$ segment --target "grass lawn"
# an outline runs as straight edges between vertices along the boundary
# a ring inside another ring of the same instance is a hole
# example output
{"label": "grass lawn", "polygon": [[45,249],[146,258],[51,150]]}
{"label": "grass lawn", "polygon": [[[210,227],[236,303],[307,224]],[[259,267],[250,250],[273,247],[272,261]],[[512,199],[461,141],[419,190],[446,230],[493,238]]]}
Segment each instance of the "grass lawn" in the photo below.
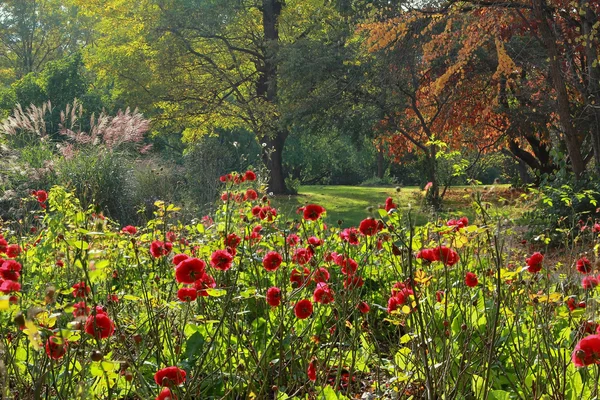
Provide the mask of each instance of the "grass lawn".
{"label": "grass lawn", "polygon": [[[343,221],[342,226],[346,227],[359,225],[360,221],[370,215],[368,208],[381,206],[390,195],[402,210],[407,210],[410,206],[414,211],[414,216],[417,224],[423,224],[432,216],[423,206],[423,196],[424,192],[417,187],[403,187],[398,193],[394,187],[323,186],[319,185],[301,187],[298,195],[290,196],[277,196],[272,202],[281,214],[293,219],[298,217],[296,213],[297,208],[312,203],[326,207],[328,224],[335,224],[339,219]],[[473,188],[464,186],[454,187],[448,190],[445,197],[443,214],[451,216],[460,216],[465,215],[471,219],[476,215],[471,207],[472,201],[471,193],[475,190],[480,191],[484,199],[495,203],[509,192],[508,185],[493,185],[495,186]],[[510,212],[510,206],[506,206],[506,211]]]}

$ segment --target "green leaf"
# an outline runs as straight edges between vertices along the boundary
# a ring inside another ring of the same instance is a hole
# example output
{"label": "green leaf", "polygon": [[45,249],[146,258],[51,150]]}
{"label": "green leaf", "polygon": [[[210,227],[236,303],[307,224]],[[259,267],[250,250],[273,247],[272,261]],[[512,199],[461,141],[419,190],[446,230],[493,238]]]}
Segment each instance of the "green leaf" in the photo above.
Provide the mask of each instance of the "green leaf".
{"label": "green leaf", "polygon": [[224,289],[219,289],[209,288],[205,290],[207,294],[212,297],[220,297],[225,295],[226,294],[226,290]]}
{"label": "green leaf", "polygon": [[491,390],[489,394],[488,399],[491,400],[509,400],[511,399],[510,394],[511,393],[501,390]]}

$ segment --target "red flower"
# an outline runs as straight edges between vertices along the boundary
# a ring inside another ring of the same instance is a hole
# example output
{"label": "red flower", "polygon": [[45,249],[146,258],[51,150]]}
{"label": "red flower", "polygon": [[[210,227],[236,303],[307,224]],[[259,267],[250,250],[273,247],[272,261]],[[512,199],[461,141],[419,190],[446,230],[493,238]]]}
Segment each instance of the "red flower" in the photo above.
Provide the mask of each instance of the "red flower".
{"label": "red flower", "polygon": [[381,224],[376,220],[372,218],[367,218],[362,221],[359,225],[359,230],[363,235],[367,236],[371,236],[377,234],[382,228]]}
{"label": "red flower", "polygon": [[310,275],[310,270],[307,268],[305,266],[302,273],[296,269],[292,269],[290,276],[290,281],[293,287],[295,288],[303,285],[307,280]]}
{"label": "red flower", "polygon": [[592,268],[591,263],[586,257],[583,257],[576,261],[576,267],[579,272],[583,274],[587,274],[591,272],[592,272]]}
{"label": "red flower", "polygon": [[311,301],[307,299],[303,299],[296,303],[294,310],[295,316],[299,319],[305,319],[309,317],[313,312],[313,305]]}
{"label": "red flower", "polygon": [[0,235],[0,253],[6,253],[6,252],[8,245],[7,241]]}
{"label": "red flower", "polygon": [[463,228],[467,226],[468,224],[468,218],[466,217],[462,217],[459,219],[451,219],[447,221],[446,225],[450,227],[454,227],[454,230],[458,230]]}
{"label": "red flower", "polygon": [[591,276],[585,276],[582,280],[582,287],[587,290],[595,288],[600,283],[597,277]]}
{"label": "red flower", "polygon": [[194,287],[197,291],[197,294],[203,297],[205,297],[209,295],[206,290],[207,289],[216,287],[216,283],[213,277],[205,273],[204,273],[200,279],[194,282]]}
{"label": "red flower", "polygon": [[370,311],[370,307],[367,302],[363,301],[362,301],[358,303],[357,308],[361,313],[365,314],[369,312]]}
{"label": "red flower", "polygon": [[273,221],[274,216],[277,216],[277,212],[276,209],[269,206],[264,206],[266,207],[262,207],[259,211],[258,216],[261,220]]}
{"label": "red flower", "polygon": [[266,295],[266,300],[269,305],[273,307],[278,307],[281,303],[281,290],[277,287],[271,287],[267,290]]}
{"label": "red flower", "polygon": [[316,380],[316,360],[313,358],[309,363],[307,370],[307,375],[310,381],[315,382]]}
{"label": "red flower", "polygon": [[253,201],[256,200],[258,197],[258,195],[256,191],[252,189],[247,189],[247,190],[244,197],[246,201],[247,200]]}
{"label": "red flower", "polygon": [[156,258],[163,256],[168,255],[172,249],[172,243],[168,242],[164,242],[157,240],[156,240],[151,243],[150,250],[151,255]]}
{"label": "red flower", "polygon": [[72,286],[73,291],[72,293],[75,298],[85,298],[91,291],[90,287],[87,286],[85,282],[81,282]]}
{"label": "red flower", "polygon": [[172,261],[175,266],[176,266],[183,261],[189,258],[189,256],[185,254],[178,254],[174,256]]}
{"label": "red flower", "polygon": [[392,209],[397,209],[397,205],[393,203],[393,199],[390,197],[388,197],[385,202],[385,207],[386,212],[388,212]]}
{"label": "red flower", "polygon": [[341,267],[341,272],[346,275],[354,275],[358,267],[358,263],[354,260],[351,258],[344,255],[337,255],[334,259],[335,263],[339,266]]}
{"label": "red flower", "polygon": [[541,253],[537,252],[535,252],[530,257],[526,259],[526,263],[528,266],[528,271],[533,274],[538,272],[541,270],[544,257]]}
{"label": "red flower", "polygon": [[244,175],[245,180],[250,181],[255,181],[256,179],[256,175],[253,171],[249,170],[247,170]]}
{"label": "red flower", "polygon": [[474,287],[478,284],[478,280],[477,275],[471,272],[467,272],[465,278],[465,284],[469,287]]}
{"label": "red flower", "polygon": [[129,225],[122,228],[122,232],[132,235],[135,235],[137,232],[137,228],[133,226]]}
{"label": "red flower", "polygon": [[235,233],[230,233],[225,239],[224,243],[225,247],[228,247],[233,249],[237,248],[241,241],[241,238],[236,235]]}
{"label": "red flower", "polygon": [[177,266],[175,270],[175,276],[178,283],[184,283],[191,284],[195,282],[196,280],[201,279],[205,271],[206,265],[204,261],[197,258],[187,258],[180,262]]}
{"label": "red flower", "polygon": [[232,267],[233,256],[225,250],[218,250],[212,253],[211,260],[211,266],[222,271],[226,271]]}
{"label": "red flower", "polygon": [[300,248],[296,249],[294,254],[292,258],[295,261],[300,265],[304,265],[310,261],[312,257],[313,253],[308,249],[304,248]]}
{"label": "red flower", "polygon": [[352,245],[358,245],[359,241],[358,236],[359,232],[356,228],[352,227],[351,228],[347,228],[343,230],[340,234],[340,238],[345,241]]}
{"label": "red flower", "polygon": [[298,235],[294,234],[290,234],[287,238],[286,241],[289,246],[294,247],[298,245],[300,241],[300,239]]}
{"label": "red flower", "polygon": [[36,197],[37,197],[37,201],[40,203],[42,203],[46,201],[48,197],[48,193],[46,191],[42,190],[38,190],[33,192]]}
{"label": "red flower", "polygon": [[437,260],[436,253],[433,249],[422,249],[416,254],[416,258],[425,260],[429,262],[433,262]]}
{"label": "red flower", "polygon": [[318,238],[314,236],[313,236],[308,239],[308,243],[314,247],[318,247],[322,245],[323,244],[323,240]]}
{"label": "red flower", "polygon": [[93,336],[97,339],[103,339],[111,336],[114,332],[114,325],[113,321],[109,318],[107,314],[103,312],[101,313],[96,312],[96,314],[88,316],[85,326],[85,332]]}
{"label": "red flower", "polygon": [[415,296],[413,290],[405,287],[397,291],[392,291],[393,295],[389,298],[388,303],[388,312],[390,313],[395,310],[399,307],[403,305],[407,304],[411,302],[411,296]]}
{"label": "red flower", "polygon": [[315,221],[320,218],[321,214],[326,211],[325,210],[322,206],[314,204],[309,204],[304,207],[303,212],[303,218],[306,220],[310,220]]}
{"label": "red flower", "polygon": [[197,296],[197,291],[195,288],[187,287],[183,287],[185,288],[180,288],[177,293],[177,296],[180,301],[185,302],[190,302],[196,300]]}
{"label": "red flower", "polygon": [[19,245],[15,244],[10,244],[6,249],[6,253],[7,257],[11,258],[15,258],[18,257],[21,252]]}
{"label": "red flower", "polygon": [[313,299],[316,303],[327,304],[334,302],[334,294],[333,292],[326,283],[317,283],[316,288],[313,294]]}
{"label": "red flower", "polygon": [[176,386],[181,384],[185,382],[186,376],[186,372],[182,369],[175,366],[171,366],[162,369],[156,372],[154,379],[157,385],[168,387]]}
{"label": "red flower", "polygon": [[85,301],[81,301],[81,302],[76,303],[72,306],[74,307],[73,315],[75,318],[80,317],[86,316],[90,313],[90,308],[86,305]]}
{"label": "red flower", "polygon": [[280,266],[283,260],[282,256],[278,253],[275,251],[271,251],[267,253],[263,259],[263,265],[266,271],[276,271]]}
{"label": "red flower", "polygon": [[436,290],[436,301],[439,303],[441,303],[445,294],[446,293],[442,290],[438,290],[437,292]]}
{"label": "red flower", "polygon": [[347,275],[346,279],[344,281],[344,288],[350,290],[358,288],[363,286],[364,282],[363,278],[357,275]]}
{"label": "red flower", "polygon": [[51,359],[57,360],[63,357],[66,353],[68,348],[68,344],[67,340],[62,339],[53,335],[48,338],[45,348],[46,353]]}
{"label": "red flower", "polygon": [[14,260],[4,260],[3,263],[1,258],[0,260],[0,276],[2,279],[14,281],[18,281],[20,276],[19,272],[22,270],[21,264]]}
{"label": "red flower", "polygon": [[164,387],[156,398],[155,400],[177,400],[177,396],[173,394],[169,388],[168,387]]}
{"label": "red flower", "polygon": [[593,364],[600,364],[600,335],[597,334],[586,337],[580,340],[578,344],[576,345],[572,354],[572,362],[578,367],[582,367],[587,366]]}
{"label": "red flower", "polygon": [[452,266],[459,261],[459,257],[457,252],[445,246],[441,246],[433,249],[436,257],[436,261],[442,261],[445,265]]}
{"label": "red flower", "polygon": [[322,267],[316,270],[313,276],[313,280],[317,283],[324,283],[330,280],[330,274],[326,268]]}
{"label": "red flower", "polygon": [[0,292],[4,292],[2,293],[7,294],[18,292],[21,290],[21,286],[19,282],[9,280],[5,280],[7,281],[0,282]]}
{"label": "red flower", "polygon": [[600,232],[600,225],[599,223],[595,223],[593,227],[593,232],[596,233]]}

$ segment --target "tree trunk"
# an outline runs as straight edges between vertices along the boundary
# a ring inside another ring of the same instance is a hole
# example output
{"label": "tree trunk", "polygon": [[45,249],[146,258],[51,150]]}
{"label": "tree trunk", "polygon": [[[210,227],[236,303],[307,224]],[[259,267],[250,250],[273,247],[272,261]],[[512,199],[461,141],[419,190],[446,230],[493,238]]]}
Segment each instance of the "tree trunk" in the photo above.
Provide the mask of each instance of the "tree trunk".
{"label": "tree trunk", "polygon": [[585,162],[581,152],[581,141],[575,128],[570,111],[570,103],[564,78],[561,69],[560,58],[554,33],[548,23],[547,15],[544,11],[545,4],[545,0],[532,0],[534,15],[539,22],[540,35],[549,56],[550,74],[557,98],[557,110],[564,135],[564,140],[571,163],[572,169],[576,176],[580,177],[585,170]]}
{"label": "tree trunk", "polygon": [[597,53],[597,48],[594,44],[592,38],[594,34],[594,25],[598,20],[598,16],[594,13],[588,0],[582,0],[580,3],[580,9],[585,10],[585,14],[582,18],[583,33],[586,38],[585,44],[587,79],[586,107],[590,116],[591,128],[591,136],[594,154],[594,158],[596,171],[600,171],[600,72],[600,68],[597,63],[598,54]]}
{"label": "tree trunk", "polygon": [[378,149],[377,152],[377,178],[382,179],[384,178],[385,172],[385,161],[384,154],[382,150]]}
{"label": "tree trunk", "polygon": [[[264,64],[260,71],[260,76],[257,88],[257,94],[265,99],[269,104],[277,105],[278,101],[277,94],[278,87],[277,66],[277,55],[279,40],[278,21],[281,11],[283,3],[279,0],[262,0],[262,8],[264,39]],[[279,122],[275,116],[272,121],[264,121],[272,132],[264,132],[263,141],[267,145],[263,152],[263,158],[270,172],[269,186],[268,190],[275,194],[283,194],[287,192],[285,181],[285,176],[283,170],[282,155],[287,133],[279,127]]]}
{"label": "tree trunk", "polygon": [[437,210],[441,207],[440,189],[437,174],[437,169],[436,150],[435,145],[432,145],[429,150],[428,154],[426,154],[427,172],[427,176],[429,180],[428,184],[431,183],[431,185],[426,193],[426,202]]}

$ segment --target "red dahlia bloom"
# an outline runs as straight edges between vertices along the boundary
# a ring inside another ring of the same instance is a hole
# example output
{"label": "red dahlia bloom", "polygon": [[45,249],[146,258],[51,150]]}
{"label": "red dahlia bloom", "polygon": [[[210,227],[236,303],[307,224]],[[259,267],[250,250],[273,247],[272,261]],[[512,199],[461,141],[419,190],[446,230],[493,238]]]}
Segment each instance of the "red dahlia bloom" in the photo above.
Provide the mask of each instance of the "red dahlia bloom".
{"label": "red dahlia bloom", "polygon": [[578,367],[582,367],[587,366],[593,364],[600,364],[600,335],[597,334],[586,337],[580,340],[578,344],[576,345],[572,354],[572,362]]}
{"label": "red dahlia bloom", "polygon": [[386,212],[388,212],[392,209],[397,209],[397,205],[393,203],[393,201],[392,197],[388,197],[385,202],[385,207]]}
{"label": "red dahlia bloom", "polygon": [[308,239],[308,243],[314,247],[318,247],[322,245],[323,244],[323,240],[318,238],[314,236],[313,236]]}
{"label": "red dahlia bloom", "polygon": [[206,265],[204,261],[197,258],[187,258],[180,262],[177,266],[175,270],[175,276],[178,283],[184,283],[191,284],[195,282],[196,280],[201,279],[205,271]]}
{"label": "red dahlia bloom", "polygon": [[330,280],[330,274],[326,268],[322,267],[316,270],[313,276],[313,280],[317,283],[324,283]]}
{"label": "red dahlia bloom", "polygon": [[113,321],[111,320],[105,312],[99,313],[98,312],[94,315],[91,315],[87,318],[85,326],[85,332],[93,336],[97,339],[102,339],[107,338],[113,335],[115,329]]}
{"label": "red dahlia bloom", "polygon": [[8,245],[7,241],[0,235],[0,253],[6,253],[6,252]]}
{"label": "red dahlia bloom", "polygon": [[205,273],[204,273],[200,279],[194,282],[194,287],[197,291],[197,294],[203,297],[205,297],[209,295],[206,289],[212,288],[216,288],[216,283],[213,277]]}
{"label": "red dahlia bloom", "polygon": [[281,303],[281,290],[277,287],[272,287],[267,290],[266,295],[266,300],[269,305],[273,307],[278,307]]}
{"label": "red dahlia bloom", "polygon": [[275,251],[270,251],[264,256],[263,261],[263,265],[266,271],[276,271],[280,266],[283,260],[282,256],[278,253]]}
{"label": "red dahlia bloom", "polygon": [[67,340],[62,339],[53,335],[48,338],[45,347],[46,353],[51,359],[57,360],[63,357],[66,353],[68,348],[68,344]]}
{"label": "red dahlia bloom", "polygon": [[137,232],[137,228],[133,226],[129,225],[122,228],[122,232],[125,233],[132,235],[135,235]]}
{"label": "red dahlia bloom", "polygon": [[591,276],[585,276],[582,280],[582,287],[587,290],[595,288],[600,282],[597,277]]}
{"label": "red dahlia bloom", "polygon": [[163,256],[168,255],[172,249],[172,243],[168,242],[164,242],[157,240],[156,240],[151,243],[150,250],[151,255],[155,258],[157,258]]}
{"label": "red dahlia bloom", "polygon": [[230,253],[225,250],[218,250],[212,253],[211,260],[211,266],[222,271],[226,271],[231,268],[232,265],[233,257]]}
{"label": "red dahlia bloom", "polygon": [[530,257],[526,259],[526,263],[528,266],[528,271],[531,273],[536,273],[540,271],[542,267],[542,264],[544,257],[541,253],[537,252],[535,252]]}
{"label": "red dahlia bloom", "polygon": [[156,398],[155,400],[177,400],[177,396],[171,392],[171,391],[168,387],[164,387]]}
{"label": "red dahlia bloom", "polygon": [[311,259],[313,254],[309,249],[305,248],[299,248],[297,249],[296,249],[292,259],[302,266],[309,262]]}
{"label": "red dahlia bloom", "polygon": [[344,281],[344,288],[350,290],[358,288],[363,286],[364,282],[363,278],[357,275],[347,275]]}
{"label": "red dahlia bloom", "polygon": [[436,257],[436,261],[442,261],[445,265],[452,266],[459,261],[459,257],[457,252],[445,246],[441,246],[433,249]]}
{"label": "red dahlia bloom", "polygon": [[357,308],[361,313],[365,314],[369,312],[370,311],[370,307],[367,302],[363,301],[362,301],[358,303]]}
{"label": "red dahlia bloom", "polygon": [[358,236],[359,232],[356,228],[352,227],[351,228],[347,228],[343,230],[340,234],[340,238],[345,241],[352,245],[358,245],[359,241]]}
{"label": "red dahlia bloom", "polygon": [[0,278],[0,292],[7,294],[18,292],[21,290],[21,286],[19,282],[14,281],[10,280],[3,281],[2,282]]}
{"label": "red dahlia bloom", "polygon": [[255,181],[256,179],[256,174],[251,170],[247,170],[244,175],[245,180],[250,181]]}
{"label": "red dahlia bloom", "polygon": [[0,278],[7,280],[18,281],[20,276],[19,272],[22,270],[21,264],[14,260],[6,260],[2,261],[0,258]]}
{"label": "red dahlia bloom", "polygon": [[305,266],[302,273],[296,269],[292,269],[290,276],[290,281],[293,287],[295,288],[300,286],[304,284],[307,280],[310,275],[310,270],[307,268]]}
{"label": "red dahlia bloom", "polygon": [[85,301],[81,301],[81,302],[76,303],[72,306],[74,307],[73,315],[75,318],[80,317],[86,316],[88,315],[90,311],[90,307],[87,306]]}
{"label": "red dahlia bloom", "polygon": [[359,225],[359,230],[363,235],[367,236],[371,236],[377,234],[382,228],[381,223],[376,220],[372,218],[367,218],[362,221]]}
{"label": "red dahlia bloom", "polygon": [[224,242],[225,246],[225,247],[229,247],[233,249],[238,247],[241,242],[241,238],[234,233],[231,233],[226,237]]}
{"label": "red dahlia bloom", "polygon": [[321,214],[325,212],[325,210],[322,206],[314,204],[309,204],[304,207],[303,212],[303,218],[306,220],[310,220],[315,221],[320,218]]}
{"label": "red dahlia bloom", "polygon": [[16,244],[10,244],[6,249],[6,253],[7,257],[11,258],[15,258],[18,257],[21,252],[21,248]]}
{"label": "red dahlia bloom", "polygon": [[247,200],[253,201],[257,199],[258,197],[258,195],[256,191],[252,189],[247,189],[247,190],[244,197]]}
{"label": "red dahlia bloom", "polygon": [[286,241],[289,246],[294,247],[298,245],[300,241],[300,239],[298,235],[294,234],[289,234],[286,240]]}
{"label": "red dahlia bloom", "polygon": [[195,288],[189,287],[183,287],[185,288],[180,288],[177,293],[177,296],[180,301],[185,302],[190,302],[196,300],[197,296],[197,291]]}
{"label": "red dahlia bloom", "polygon": [[171,366],[162,369],[156,372],[154,379],[157,385],[168,387],[176,386],[181,384],[185,382],[186,376],[186,372],[182,369],[175,366]]}
{"label": "red dahlia bloom", "polygon": [[583,257],[576,261],[576,267],[579,272],[583,274],[587,274],[592,272],[592,268],[591,263],[586,257]]}
{"label": "red dahlia bloom", "polygon": [[416,258],[425,260],[429,262],[433,262],[437,260],[436,254],[433,249],[422,249],[416,254]]}
{"label": "red dahlia bloom", "polygon": [[315,382],[316,380],[316,360],[313,358],[309,363],[307,370],[307,375],[310,381]]}
{"label": "red dahlia bloom", "polygon": [[313,305],[311,301],[307,299],[303,299],[296,303],[294,310],[295,316],[299,319],[305,319],[309,317],[313,312]]}
{"label": "red dahlia bloom", "polygon": [[185,254],[178,254],[174,256],[172,261],[175,266],[176,266],[183,261],[189,258],[189,256]]}
{"label": "red dahlia bloom", "polygon": [[35,191],[34,194],[36,197],[38,202],[41,203],[45,202],[46,201],[48,197],[48,193],[46,191],[42,190],[37,190],[39,191]]}
{"label": "red dahlia bloom", "polygon": [[465,278],[465,284],[469,287],[474,287],[478,284],[478,280],[477,275],[471,272],[467,272]]}
{"label": "red dahlia bloom", "polygon": [[313,294],[313,299],[316,303],[327,304],[334,302],[334,293],[326,283],[317,283],[316,288]]}
{"label": "red dahlia bloom", "polygon": [[75,298],[85,298],[91,291],[90,287],[87,286],[85,282],[81,282],[72,286],[73,291],[72,294]]}

